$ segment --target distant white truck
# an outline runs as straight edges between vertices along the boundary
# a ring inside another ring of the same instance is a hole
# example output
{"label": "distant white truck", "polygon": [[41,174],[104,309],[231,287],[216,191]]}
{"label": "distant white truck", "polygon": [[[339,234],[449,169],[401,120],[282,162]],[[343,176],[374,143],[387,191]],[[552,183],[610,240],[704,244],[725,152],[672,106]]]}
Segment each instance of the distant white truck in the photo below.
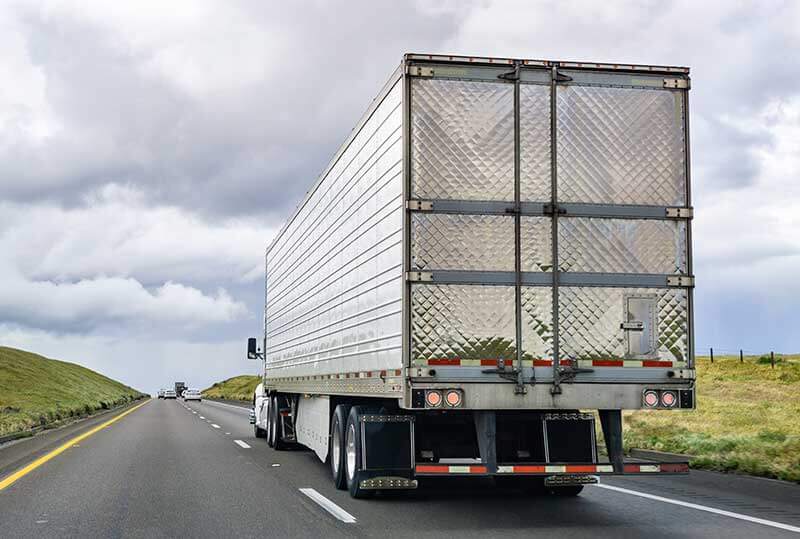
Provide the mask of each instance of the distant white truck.
{"label": "distant white truck", "polygon": [[[333,482],[358,498],[378,490],[415,488],[421,476],[485,476],[553,493],[573,495],[601,475],[687,473],[688,465],[623,459],[621,410],[695,408],[695,390],[688,105],[689,68],[408,54],[267,251],[263,353],[253,337],[248,344],[248,357],[264,359],[263,383],[254,391],[252,420],[256,432],[278,451],[290,444],[304,444],[330,463]],[[599,416],[608,457],[598,456],[594,419]]]}

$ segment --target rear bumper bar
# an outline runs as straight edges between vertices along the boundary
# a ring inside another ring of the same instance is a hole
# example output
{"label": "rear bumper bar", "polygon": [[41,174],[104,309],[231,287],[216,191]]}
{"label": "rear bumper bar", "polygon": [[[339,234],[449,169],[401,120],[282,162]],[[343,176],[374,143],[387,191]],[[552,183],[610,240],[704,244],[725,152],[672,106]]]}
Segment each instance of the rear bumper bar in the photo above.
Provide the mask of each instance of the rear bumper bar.
{"label": "rear bumper bar", "polygon": [[591,463],[583,464],[574,463],[566,464],[519,463],[511,464],[499,464],[495,472],[490,472],[488,467],[483,464],[458,465],[454,464],[416,464],[415,469],[415,476],[482,476],[535,475],[545,476],[586,474],[591,475],[620,475],[687,474],[689,470],[688,462],[629,462],[624,464],[624,473],[615,473],[611,464],[603,463],[595,464]]}

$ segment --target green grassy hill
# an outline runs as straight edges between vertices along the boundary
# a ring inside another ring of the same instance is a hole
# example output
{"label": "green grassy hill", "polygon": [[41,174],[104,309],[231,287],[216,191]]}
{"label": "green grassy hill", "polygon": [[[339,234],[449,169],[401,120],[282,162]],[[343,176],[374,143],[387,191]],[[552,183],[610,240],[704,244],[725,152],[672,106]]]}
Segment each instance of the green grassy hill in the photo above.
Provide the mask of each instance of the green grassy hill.
{"label": "green grassy hill", "polygon": [[36,354],[8,347],[0,347],[0,436],[25,431],[40,426],[47,426],[67,419],[79,417],[103,409],[109,408],[144,397],[140,392],[88,369],[75,364],[46,358]]}
{"label": "green grassy hill", "polygon": [[800,482],[800,356],[776,356],[775,369],[771,368],[768,357],[746,357],[742,364],[737,357],[718,357],[712,365],[708,357],[697,357],[697,409],[690,411],[639,411],[625,414],[625,446],[688,454],[694,457],[690,462],[692,467],[749,474]]}
{"label": "green grassy hill", "polygon": [[203,397],[232,400],[251,401],[253,397],[253,393],[256,387],[261,381],[260,376],[252,375],[240,375],[214,384],[210,387],[202,391]]}

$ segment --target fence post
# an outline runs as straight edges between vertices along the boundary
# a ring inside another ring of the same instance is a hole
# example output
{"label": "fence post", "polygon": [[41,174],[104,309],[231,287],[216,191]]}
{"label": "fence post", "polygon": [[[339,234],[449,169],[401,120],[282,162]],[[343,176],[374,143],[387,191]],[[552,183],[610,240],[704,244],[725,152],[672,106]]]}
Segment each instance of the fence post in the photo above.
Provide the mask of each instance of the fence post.
{"label": "fence post", "polygon": [[713,365],[714,360],[713,347],[711,347],[710,350],[710,361]]}
{"label": "fence post", "polygon": [[740,363],[743,363],[743,350],[740,349]]}
{"label": "fence post", "polygon": [[774,369],[775,365],[774,355],[774,351],[771,351],[770,354],[771,368]]}

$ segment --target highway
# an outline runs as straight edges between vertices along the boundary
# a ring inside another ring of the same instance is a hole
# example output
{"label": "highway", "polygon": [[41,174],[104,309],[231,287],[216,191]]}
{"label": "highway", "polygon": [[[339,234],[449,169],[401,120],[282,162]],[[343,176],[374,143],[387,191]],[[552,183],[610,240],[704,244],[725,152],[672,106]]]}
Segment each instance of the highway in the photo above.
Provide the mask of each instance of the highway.
{"label": "highway", "polygon": [[[587,487],[579,498],[531,497],[520,491],[496,489],[490,481],[452,478],[425,481],[417,491],[385,494],[370,500],[355,500],[332,486],[328,467],[307,450],[275,452],[253,436],[247,409],[222,403],[151,400],[119,417],[120,411],[0,448],[0,537],[396,537],[516,537],[545,536],[549,538],[694,537],[756,538],[800,537],[800,486],[769,480],[694,471],[689,476],[653,478],[643,477],[604,479],[601,486]],[[75,443],[69,443],[74,437],[89,434]]]}

